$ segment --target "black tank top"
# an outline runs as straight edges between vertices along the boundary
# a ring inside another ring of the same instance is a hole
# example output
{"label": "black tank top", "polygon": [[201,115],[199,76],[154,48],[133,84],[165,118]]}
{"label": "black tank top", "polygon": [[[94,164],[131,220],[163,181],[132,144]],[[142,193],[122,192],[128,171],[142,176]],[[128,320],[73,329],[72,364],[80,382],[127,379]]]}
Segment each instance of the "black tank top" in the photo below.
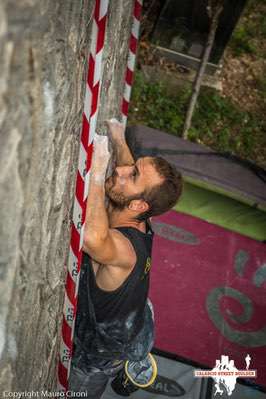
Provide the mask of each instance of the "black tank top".
{"label": "black tank top", "polygon": [[81,268],[78,298],[78,304],[75,328],[75,337],[74,342],[86,352],[88,357],[111,359],[128,359],[137,360],[143,356],[140,352],[145,351],[149,345],[152,338],[152,332],[145,329],[152,329],[153,324],[152,320],[151,313],[147,307],[147,301],[149,286],[149,273],[151,265],[151,256],[153,233],[150,228],[146,234],[132,227],[120,227],[116,229],[128,238],[133,246],[136,253],[136,263],[132,271],[120,287],[113,291],[104,291],[97,286],[95,276],[89,255],[83,252],[83,259]]}

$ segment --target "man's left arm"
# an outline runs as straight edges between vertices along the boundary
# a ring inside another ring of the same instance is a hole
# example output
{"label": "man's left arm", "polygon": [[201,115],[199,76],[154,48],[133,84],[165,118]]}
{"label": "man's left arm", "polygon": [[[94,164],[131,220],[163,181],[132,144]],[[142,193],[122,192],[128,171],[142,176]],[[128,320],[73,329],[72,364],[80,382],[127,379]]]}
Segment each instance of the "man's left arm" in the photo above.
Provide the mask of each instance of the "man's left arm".
{"label": "man's left arm", "polygon": [[135,161],[126,141],[125,132],[125,126],[116,119],[114,118],[112,119],[107,121],[107,124],[110,138],[114,147],[115,155],[116,166],[132,165],[136,162]]}

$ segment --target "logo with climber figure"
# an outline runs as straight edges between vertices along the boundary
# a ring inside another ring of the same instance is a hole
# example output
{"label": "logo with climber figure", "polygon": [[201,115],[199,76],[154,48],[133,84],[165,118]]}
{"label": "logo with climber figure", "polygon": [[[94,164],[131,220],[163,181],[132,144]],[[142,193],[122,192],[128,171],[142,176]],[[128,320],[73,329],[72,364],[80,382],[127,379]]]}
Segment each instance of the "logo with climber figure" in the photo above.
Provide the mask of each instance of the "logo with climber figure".
{"label": "logo with climber figure", "polygon": [[238,377],[256,378],[257,374],[257,370],[249,370],[251,359],[251,357],[248,353],[245,358],[246,368],[245,370],[239,370],[235,367],[234,360],[229,360],[229,357],[224,355],[221,356],[221,360],[216,360],[216,366],[211,370],[195,370],[194,373],[195,377],[200,378],[206,378],[213,377],[215,384],[215,390],[214,397],[217,394],[222,395],[225,391],[230,397],[235,388]]}

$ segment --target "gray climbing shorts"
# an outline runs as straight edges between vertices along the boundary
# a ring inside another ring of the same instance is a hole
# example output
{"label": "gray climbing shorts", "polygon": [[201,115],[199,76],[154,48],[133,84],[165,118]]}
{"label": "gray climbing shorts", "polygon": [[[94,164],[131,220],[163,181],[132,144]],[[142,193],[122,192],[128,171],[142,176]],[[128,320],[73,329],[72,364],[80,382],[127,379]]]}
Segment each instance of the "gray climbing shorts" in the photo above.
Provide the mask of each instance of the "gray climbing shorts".
{"label": "gray climbing shorts", "polygon": [[86,370],[79,367],[79,362],[83,360],[80,360],[79,355],[74,357],[72,360],[71,368],[69,380],[69,387],[68,389],[70,394],[73,393],[73,398],[77,397],[76,393],[82,393],[83,398],[95,399],[99,399],[102,395],[110,378],[114,378],[123,367],[124,369],[124,361],[119,360],[109,361],[101,361],[101,363],[96,365],[95,364],[90,366],[87,363]]}
{"label": "gray climbing shorts", "polygon": [[[76,397],[74,393],[83,393],[82,398],[100,399],[110,378],[114,378],[124,366],[126,360],[116,360],[98,359],[83,351],[81,343],[76,342],[74,337],[75,347],[74,354],[72,360],[69,381],[69,391],[73,392],[73,398]],[[139,360],[145,358],[152,348],[154,336],[153,327],[154,317],[152,303],[148,299],[145,314],[145,321],[142,329],[136,338],[134,342],[131,343],[128,353],[127,360]]]}

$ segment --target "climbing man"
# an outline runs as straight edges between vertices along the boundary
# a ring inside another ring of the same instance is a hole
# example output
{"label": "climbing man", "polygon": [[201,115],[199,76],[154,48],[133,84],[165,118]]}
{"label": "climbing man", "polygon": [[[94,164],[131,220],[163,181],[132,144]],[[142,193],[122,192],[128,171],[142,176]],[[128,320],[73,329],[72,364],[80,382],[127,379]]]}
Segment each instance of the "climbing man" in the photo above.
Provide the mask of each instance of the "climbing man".
{"label": "climbing man", "polygon": [[108,137],[95,135],[88,194],[83,244],[83,261],[81,267],[76,322],[75,327],[73,356],[69,381],[69,390],[74,393],[83,391],[87,398],[100,399],[109,379],[116,376],[112,384],[116,392],[126,396],[136,388],[126,381],[131,381],[142,387],[148,386],[154,380],[156,367],[153,357],[149,353],[153,345],[153,312],[148,296],[153,234],[149,220],[153,216],[159,215],[171,209],[179,199],[182,189],[182,177],[171,164],[159,157],[141,157],[135,161],[126,143],[124,126],[113,118],[108,124],[108,133],[116,157],[116,166],[111,176],[106,177],[110,156],[108,149]]}

